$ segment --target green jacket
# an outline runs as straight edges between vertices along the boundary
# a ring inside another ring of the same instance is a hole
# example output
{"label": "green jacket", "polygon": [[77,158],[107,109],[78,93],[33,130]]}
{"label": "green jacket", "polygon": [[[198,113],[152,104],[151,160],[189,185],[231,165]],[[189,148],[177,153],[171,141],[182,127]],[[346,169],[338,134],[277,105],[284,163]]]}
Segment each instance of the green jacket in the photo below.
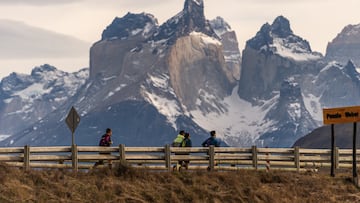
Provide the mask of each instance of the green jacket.
{"label": "green jacket", "polygon": [[180,134],[174,139],[174,140],[172,144],[172,146],[176,147],[180,147],[182,142],[184,138],[184,136]]}

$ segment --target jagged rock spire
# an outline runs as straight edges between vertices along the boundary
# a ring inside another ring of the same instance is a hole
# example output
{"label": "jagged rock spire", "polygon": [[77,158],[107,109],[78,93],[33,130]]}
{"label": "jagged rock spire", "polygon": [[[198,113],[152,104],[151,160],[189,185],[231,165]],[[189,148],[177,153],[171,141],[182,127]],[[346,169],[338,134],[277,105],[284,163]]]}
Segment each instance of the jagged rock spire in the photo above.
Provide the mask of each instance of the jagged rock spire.
{"label": "jagged rock spire", "polygon": [[263,51],[268,50],[266,51],[273,52],[273,48],[267,49],[263,49],[265,45],[265,47],[274,46],[274,40],[281,41],[282,46],[286,49],[291,49],[291,47],[299,47],[298,50],[291,50],[289,51],[300,53],[312,53],[311,48],[309,43],[305,40],[298,36],[294,34],[290,27],[289,20],[283,16],[278,16],[271,25],[269,23],[265,23],[257,33],[255,37],[247,41],[246,46],[250,46],[254,49],[258,50],[262,49]]}
{"label": "jagged rock spire", "polygon": [[202,0],[186,0],[184,4],[183,12],[192,13],[194,12],[200,14],[200,16],[202,16],[205,20],[204,13],[204,5]]}
{"label": "jagged rock spire", "polygon": [[272,25],[271,24],[271,29],[272,33],[277,35],[278,36],[282,38],[284,38],[294,33],[293,32],[292,29],[291,31],[289,20],[284,17],[285,16],[278,16],[274,21]]}
{"label": "jagged rock spire", "polygon": [[200,32],[212,37],[217,37],[217,36],[206,19],[204,13],[204,5],[203,0],[186,0],[184,4],[183,10],[179,13],[160,26],[159,30],[154,36],[154,40],[168,39],[168,43],[170,44],[174,43],[177,38],[187,35],[193,31]]}

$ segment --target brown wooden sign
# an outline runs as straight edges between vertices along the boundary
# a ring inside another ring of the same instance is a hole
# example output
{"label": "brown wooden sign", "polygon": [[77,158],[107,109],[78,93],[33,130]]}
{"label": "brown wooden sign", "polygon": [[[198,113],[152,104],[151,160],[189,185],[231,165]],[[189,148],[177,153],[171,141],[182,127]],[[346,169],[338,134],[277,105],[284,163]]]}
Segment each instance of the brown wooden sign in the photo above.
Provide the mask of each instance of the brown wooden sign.
{"label": "brown wooden sign", "polygon": [[335,108],[323,109],[323,120],[324,124],[332,124],[347,123],[351,123],[360,122],[360,106],[352,106],[350,107],[345,107]]}

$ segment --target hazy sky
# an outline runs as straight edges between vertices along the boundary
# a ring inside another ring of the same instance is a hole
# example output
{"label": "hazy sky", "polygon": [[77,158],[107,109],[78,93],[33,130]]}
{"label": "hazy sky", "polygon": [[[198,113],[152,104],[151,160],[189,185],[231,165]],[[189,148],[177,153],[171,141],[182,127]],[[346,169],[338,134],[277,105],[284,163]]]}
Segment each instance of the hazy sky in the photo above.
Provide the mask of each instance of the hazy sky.
{"label": "hazy sky", "polygon": [[[7,76],[11,72],[29,73],[33,67],[47,63],[55,66],[59,69],[67,71],[76,71],[84,67],[88,67],[89,58],[88,54],[90,46],[99,39],[104,28],[111,23],[116,16],[123,17],[127,12],[138,13],[144,12],[153,14],[158,20],[160,24],[181,11],[185,0],[0,0],[0,78]],[[313,51],[317,51],[325,54],[326,46],[347,24],[360,24],[360,15],[358,11],[360,0],[232,0],[204,0],[205,8],[205,15],[208,20],[219,16],[223,17],[237,33],[240,51],[243,51],[246,40],[253,37],[263,24],[267,22],[271,24],[277,16],[282,15],[288,19],[295,34],[309,41]]]}

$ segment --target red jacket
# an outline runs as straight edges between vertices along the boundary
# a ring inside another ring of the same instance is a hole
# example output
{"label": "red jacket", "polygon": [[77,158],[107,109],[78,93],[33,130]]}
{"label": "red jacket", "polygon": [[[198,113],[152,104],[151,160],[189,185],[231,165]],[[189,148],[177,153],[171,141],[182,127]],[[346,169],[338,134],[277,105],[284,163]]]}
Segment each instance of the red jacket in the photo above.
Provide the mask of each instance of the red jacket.
{"label": "red jacket", "polygon": [[99,141],[99,146],[111,146],[112,142],[111,137],[109,134],[104,134],[101,138],[100,143]]}

